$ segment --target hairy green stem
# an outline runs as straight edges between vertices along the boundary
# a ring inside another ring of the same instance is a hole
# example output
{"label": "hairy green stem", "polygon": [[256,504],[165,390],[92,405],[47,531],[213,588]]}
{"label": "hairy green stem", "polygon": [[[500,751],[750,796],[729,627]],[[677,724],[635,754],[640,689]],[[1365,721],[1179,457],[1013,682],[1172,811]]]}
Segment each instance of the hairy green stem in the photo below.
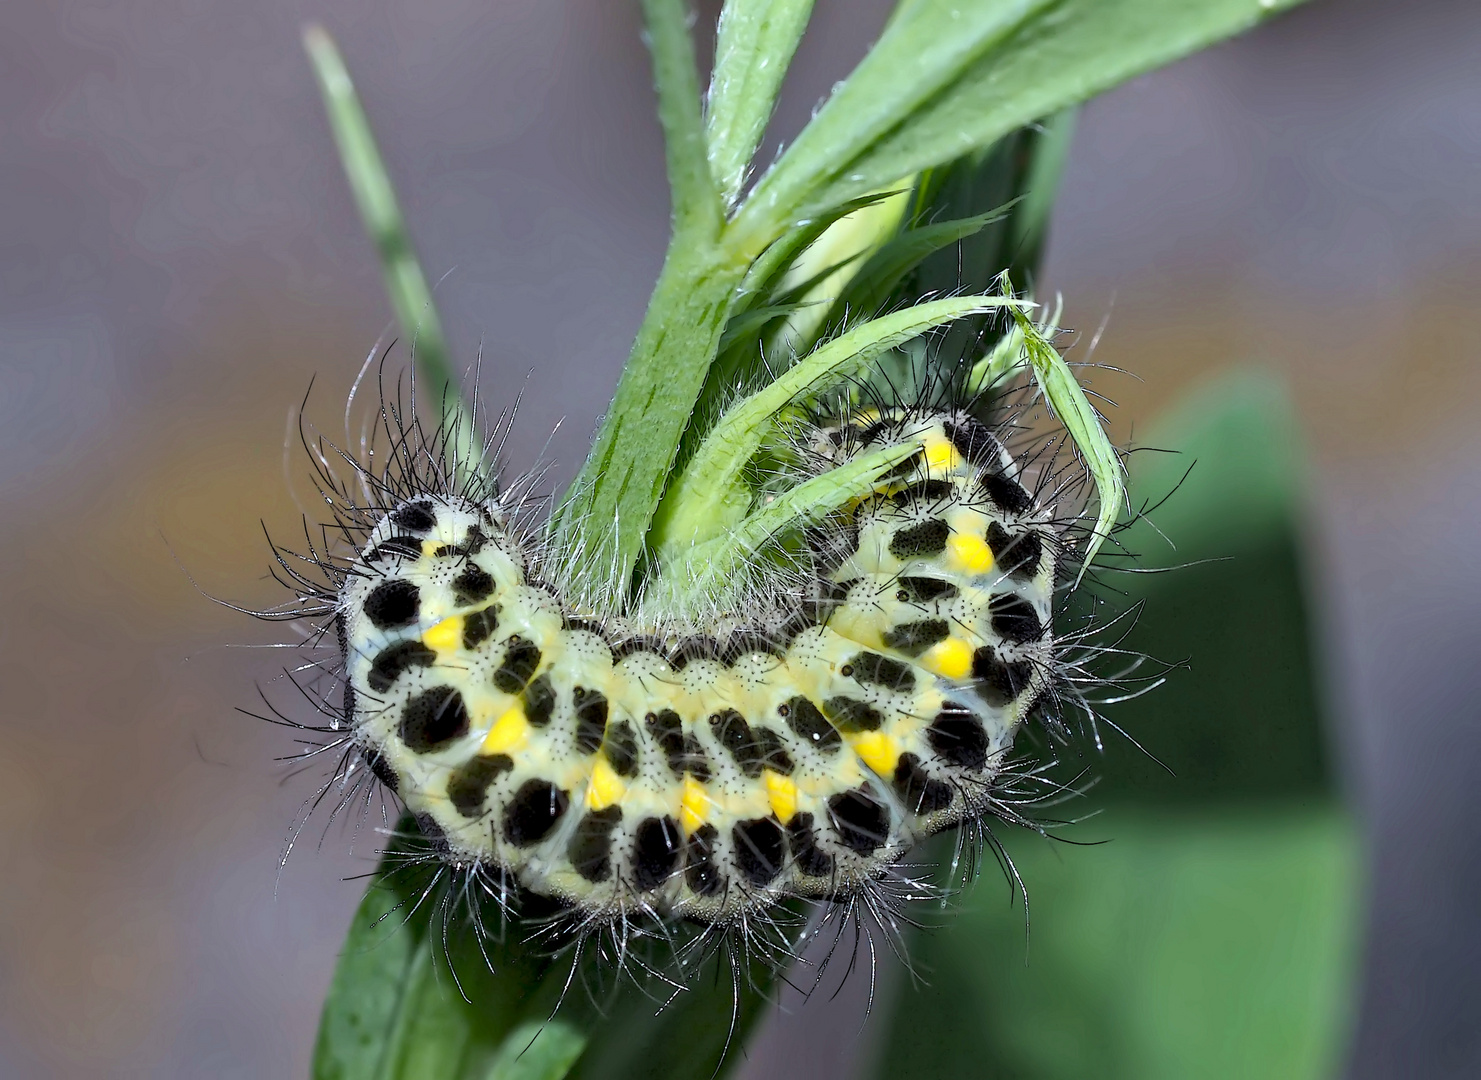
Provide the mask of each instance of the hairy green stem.
{"label": "hairy green stem", "polygon": [[734,256],[719,241],[725,213],[711,173],[686,0],[643,0],[673,203],[673,234],[666,260],[610,408],[581,472],[568,490],[556,517],[556,535],[562,549],[580,564],[568,567],[574,580],[588,582],[599,591],[625,595],[681,440],[718,347],[735,293],[751,262]]}
{"label": "hairy green stem", "polygon": [[625,590],[644,545],[644,539],[727,320],[733,297],[749,265],[713,245],[693,246],[673,243],[609,412],[580,474],[569,490],[556,518],[557,537],[563,551],[580,558],[581,566],[568,568],[580,579],[593,581],[592,573]]}

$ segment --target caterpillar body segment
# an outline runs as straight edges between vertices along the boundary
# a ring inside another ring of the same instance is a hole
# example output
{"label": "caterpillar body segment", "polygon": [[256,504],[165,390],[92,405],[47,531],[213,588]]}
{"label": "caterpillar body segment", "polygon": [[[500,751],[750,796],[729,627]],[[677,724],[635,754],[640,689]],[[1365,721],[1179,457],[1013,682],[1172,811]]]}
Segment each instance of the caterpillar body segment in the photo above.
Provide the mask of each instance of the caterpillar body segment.
{"label": "caterpillar body segment", "polygon": [[863,499],[837,514],[809,540],[807,578],[750,610],[726,611],[696,632],[692,621],[636,620],[579,610],[544,572],[542,552],[510,526],[500,505],[449,493],[419,492],[380,518],[346,577],[335,603],[347,678],[345,706],[354,740],[450,862],[506,871],[528,889],[601,918],[645,912],[723,924],[791,896],[835,899],[880,878],[920,838],[990,812],[994,782],[1022,718],[1047,688],[1053,671],[1052,599],[1061,543],[1052,516],[1022,485],[1015,462],[988,427],[962,413],[873,410],[814,429],[809,445],[827,468],[883,446],[912,445],[917,451]]}

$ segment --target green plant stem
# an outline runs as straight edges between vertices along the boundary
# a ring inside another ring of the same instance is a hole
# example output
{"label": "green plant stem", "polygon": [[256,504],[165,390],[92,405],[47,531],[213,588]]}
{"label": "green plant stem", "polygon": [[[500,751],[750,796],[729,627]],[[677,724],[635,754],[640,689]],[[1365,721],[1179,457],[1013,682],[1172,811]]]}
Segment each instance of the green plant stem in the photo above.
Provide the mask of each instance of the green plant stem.
{"label": "green plant stem", "polygon": [[581,560],[576,579],[602,585],[590,576],[598,569],[606,585],[625,591],[694,405],[725,326],[735,289],[744,276],[748,264],[726,259],[724,251],[714,248],[673,244],[610,409],[590,453],[558,514],[556,537],[562,550]]}
{"label": "green plant stem", "polygon": [[556,518],[557,544],[580,565],[568,566],[573,581],[586,581],[601,593],[625,595],[683,434],[717,349],[738,287],[752,259],[738,256],[719,242],[724,211],[709,168],[693,49],[687,26],[687,4],[682,0],[643,0],[673,196],[673,234],[664,265],[613,400],[585,464],[565,496]]}

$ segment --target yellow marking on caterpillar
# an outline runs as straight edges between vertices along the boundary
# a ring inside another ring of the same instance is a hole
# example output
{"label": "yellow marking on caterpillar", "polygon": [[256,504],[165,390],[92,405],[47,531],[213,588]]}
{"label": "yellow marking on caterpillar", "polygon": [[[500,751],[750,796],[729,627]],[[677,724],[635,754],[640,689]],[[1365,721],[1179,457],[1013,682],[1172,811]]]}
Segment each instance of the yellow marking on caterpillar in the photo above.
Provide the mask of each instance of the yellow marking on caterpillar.
{"label": "yellow marking on caterpillar", "polygon": [[463,616],[452,616],[441,621],[430,628],[423,634],[423,642],[429,647],[439,652],[450,651],[458,647],[461,641],[463,626]]}
{"label": "yellow marking on caterpillar", "polygon": [[770,806],[777,819],[785,824],[796,814],[798,802],[798,786],[791,778],[768,769],[763,772],[764,781]]}
{"label": "yellow marking on caterpillar", "polygon": [[881,776],[887,777],[893,774],[900,752],[895,740],[882,732],[874,731],[860,734],[850,737],[850,744],[856,754],[872,771]]}
{"label": "yellow marking on caterpillar", "polygon": [[974,648],[966,641],[957,637],[950,637],[938,643],[926,651],[919,659],[920,664],[934,673],[953,680],[963,680],[971,673]]}
{"label": "yellow marking on caterpillar", "polygon": [[619,802],[626,791],[626,785],[604,758],[598,757],[593,767],[587,793],[587,804],[592,809],[600,810]]}
{"label": "yellow marking on caterpillar", "polygon": [[681,799],[680,820],[685,835],[693,834],[706,820],[709,808],[712,802],[704,787],[691,776],[686,775],[683,782]]}
{"label": "yellow marking on caterpillar", "polygon": [[973,576],[979,576],[989,571],[993,565],[993,556],[990,548],[984,540],[974,535],[953,531],[948,540],[947,550],[948,556],[960,571]]}
{"label": "yellow marking on caterpillar", "polygon": [[480,749],[482,754],[509,753],[522,747],[529,735],[530,726],[521,706],[515,705],[499,717],[485,737]]}
{"label": "yellow marking on caterpillar", "polygon": [[940,475],[951,472],[958,468],[962,462],[960,454],[949,440],[939,436],[929,436],[922,441],[926,462],[933,475]]}

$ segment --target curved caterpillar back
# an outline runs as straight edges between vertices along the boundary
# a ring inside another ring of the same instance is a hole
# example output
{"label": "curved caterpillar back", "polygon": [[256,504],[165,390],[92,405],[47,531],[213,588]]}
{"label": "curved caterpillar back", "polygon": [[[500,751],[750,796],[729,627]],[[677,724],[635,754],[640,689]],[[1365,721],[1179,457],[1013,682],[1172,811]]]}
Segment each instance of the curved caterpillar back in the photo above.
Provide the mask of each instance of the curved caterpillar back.
{"label": "curved caterpillar back", "polygon": [[656,913],[721,924],[764,910],[787,896],[842,899],[879,880],[917,840],[995,812],[994,788],[1019,724],[1049,688],[1054,669],[1053,590],[1064,542],[1051,508],[1037,503],[993,430],[963,412],[878,409],[816,427],[810,443],[822,461],[840,465],[868,449],[907,444],[916,451],[873,491],[813,533],[801,560],[810,570],[758,608],[703,627],[656,617],[643,622],[579,609],[547,569],[542,546],[513,526],[505,502],[435,484],[385,508],[325,605],[336,621],[345,674],[344,713],[354,745],[450,863],[492,870],[595,921]]}

